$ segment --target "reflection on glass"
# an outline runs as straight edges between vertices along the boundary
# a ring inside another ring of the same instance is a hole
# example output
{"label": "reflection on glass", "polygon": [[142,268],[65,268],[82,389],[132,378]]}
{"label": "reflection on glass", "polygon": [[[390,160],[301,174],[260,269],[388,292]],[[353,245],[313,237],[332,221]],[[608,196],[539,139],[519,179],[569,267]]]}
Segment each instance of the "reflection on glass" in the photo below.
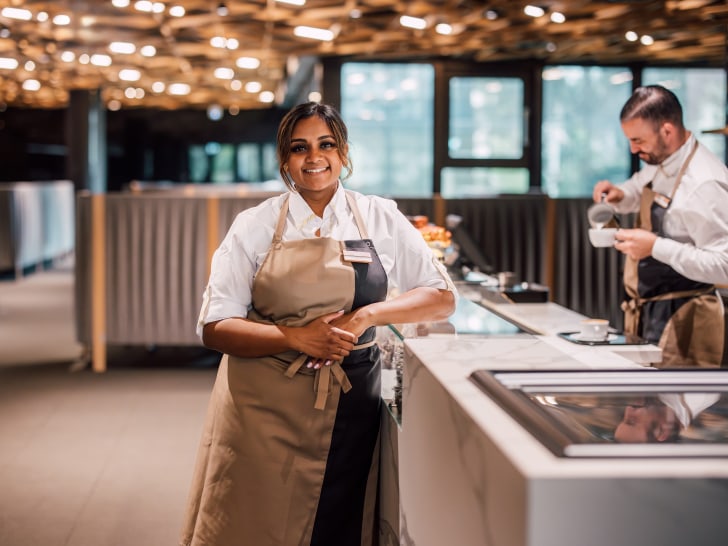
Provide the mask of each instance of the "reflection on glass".
{"label": "reflection on glass", "polygon": [[728,457],[728,370],[624,370],[556,370],[515,372],[476,370],[470,378],[488,395],[516,419],[536,438],[558,456],[575,457]]}
{"label": "reflection on glass", "polygon": [[449,80],[449,113],[448,153],[451,158],[463,158],[486,159],[490,158],[509,159],[520,159],[524,154],[524,81],[518,78],[454,77]]}
{"label": "reflection on glass", "polygon": [[546,393],[530,394],[526,396],[560,424],[576,434],[578,443],[699,443],[703,442],[718,443],[728,443],[728,395],[714,392],[691,392],[687,393],[667,392],[658,394],[637,392],[620,394],[612,393],[576,394]]}
{"label": "reflection on glass", "polygon": [[427,64],[352,63],[343,64],[341,74],[341,113],[349,128],[350,153],[355,173],[347,182],[347,186],[362,193],[404,197],[428,197],[432,195],[433,165],[434,91],[434,68]]}
{"label": "reflection on glass", "polygon": [[529,188],[529,173],[527,168],[512,168],[502,167],[498,168],[482,167],[469,168],[447,167],[441,170],[441,195],[445,198],[452,198],[471,197],[504,194],[520,194],[527,193]]}

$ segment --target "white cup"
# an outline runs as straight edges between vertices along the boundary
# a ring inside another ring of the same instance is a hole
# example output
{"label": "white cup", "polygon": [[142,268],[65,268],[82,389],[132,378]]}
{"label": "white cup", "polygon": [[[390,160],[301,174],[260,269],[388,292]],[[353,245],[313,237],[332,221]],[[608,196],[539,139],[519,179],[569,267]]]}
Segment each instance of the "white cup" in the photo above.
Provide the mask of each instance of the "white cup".
{"label": "white cup", "polygon": [[609,247],[614,245],[617,228],[603,228],[599,229],[595,228],[589,228],[589,237],[591,244],[595,247]]}
{"label": "white cup", "polygon": [[602,341],[606,340],[609,334],[609,321],[605,319],[600,319],[590,318],[582,321],[580,325],[581,327],[579,337],[584,340],[591,341]]}

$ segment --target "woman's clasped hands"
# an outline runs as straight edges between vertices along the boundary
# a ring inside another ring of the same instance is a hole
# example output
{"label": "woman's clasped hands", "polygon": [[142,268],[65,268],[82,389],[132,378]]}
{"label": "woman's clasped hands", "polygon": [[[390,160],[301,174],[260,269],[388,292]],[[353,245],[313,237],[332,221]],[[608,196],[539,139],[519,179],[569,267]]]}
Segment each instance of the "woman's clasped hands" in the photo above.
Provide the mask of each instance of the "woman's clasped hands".
{"label": "woman's clasped hands", "polygon": [[349,355],[357,341],[358,336],[351,332],[336,326],[333,322],[344,315],[344,311],[340,310],[323,316],[313,320],[303,327],[296,329],[297,344],[300,352],[304,353],[310,356],[306,364],[307,368],[318,369],[324,366],[328,366],[336,362],[340,362]]}

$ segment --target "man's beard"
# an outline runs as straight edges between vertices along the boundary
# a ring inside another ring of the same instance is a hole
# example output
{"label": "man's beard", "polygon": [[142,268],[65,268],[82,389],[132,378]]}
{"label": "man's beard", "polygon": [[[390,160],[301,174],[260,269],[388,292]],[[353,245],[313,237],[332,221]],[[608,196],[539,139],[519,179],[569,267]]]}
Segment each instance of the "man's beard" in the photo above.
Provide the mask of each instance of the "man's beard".
{"label": "man's beard", "polygon": [[669,155],[667,152],[667,147],[662,137],[658,133],[657,137],[656,148],[653,152],[649,153],[642,152],[637,155],[641,160],[650,165],[657,165],[663,162]]}

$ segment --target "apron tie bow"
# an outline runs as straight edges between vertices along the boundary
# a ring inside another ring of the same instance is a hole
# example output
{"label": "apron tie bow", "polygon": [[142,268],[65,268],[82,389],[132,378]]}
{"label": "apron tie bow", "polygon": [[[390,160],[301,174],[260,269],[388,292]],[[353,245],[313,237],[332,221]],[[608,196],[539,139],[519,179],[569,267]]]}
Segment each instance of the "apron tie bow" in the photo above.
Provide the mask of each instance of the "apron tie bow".
{"label": "apron tie bow", "polygon": [[[344,393],[350,392],[352,386],[345,372],[341,366],[341,361],[336,361],[329,366],[323,366],[316,371],[314,382],[314,390],[316,397],[314,405],[315,409],[323,410],[334,380],[340,385]],[[284,373],[285,377],[292,378],[300,370],[303,364],[309,357],[305,354],[301,354],[291,362]],[[375,345],[376,341],[372,340],[353,347],[352,351],[364,349]]]}

